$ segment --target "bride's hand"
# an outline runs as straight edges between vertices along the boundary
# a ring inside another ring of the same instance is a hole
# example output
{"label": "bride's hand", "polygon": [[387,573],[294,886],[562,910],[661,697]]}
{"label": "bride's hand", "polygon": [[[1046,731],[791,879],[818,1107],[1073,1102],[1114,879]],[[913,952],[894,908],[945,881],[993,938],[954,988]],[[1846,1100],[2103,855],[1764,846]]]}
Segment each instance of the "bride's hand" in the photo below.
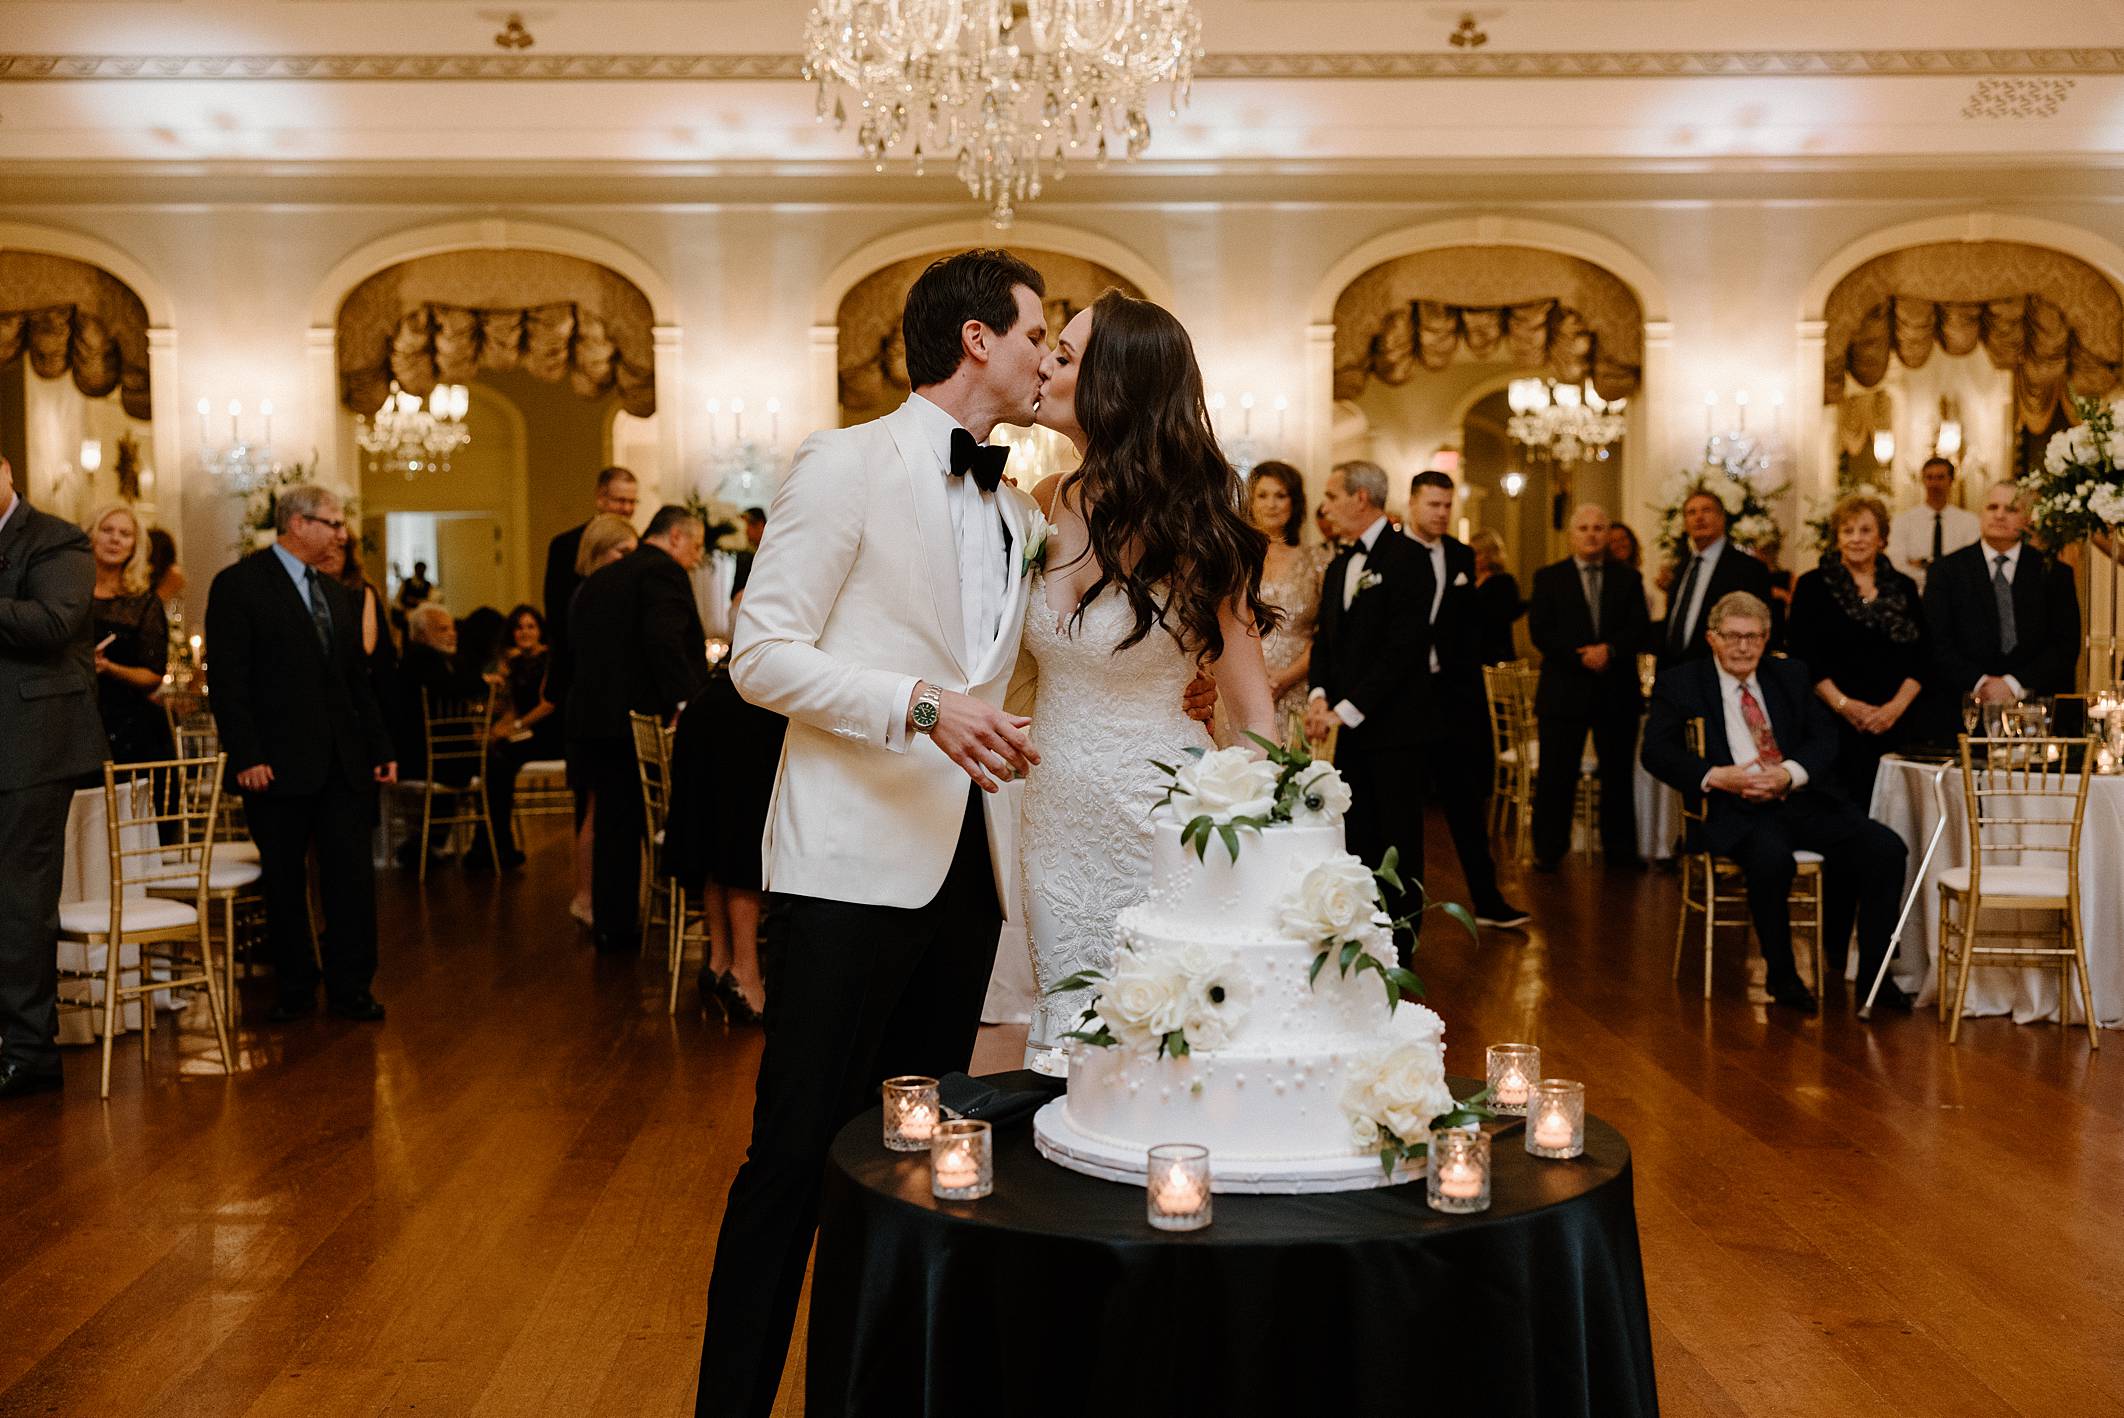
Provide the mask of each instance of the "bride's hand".
{"label": "bride's hand", "polygon": [[1218,697],[1217,681],[1206,672],[1199,670],[1196,675],[1183,692],[1183,709],[1188,717],[1206,725],[1213,719]]}
{"label": "bride's hand", "polygon": [[1009,714],[975,697],[945,690],[938,701],[938,721],[929,736],[953,762],[959,765],[983,792],[1000,792],[999,778],[1005,781],[1026,775],[1040,760],[1026,731],[1032,721],[1026,717]]}

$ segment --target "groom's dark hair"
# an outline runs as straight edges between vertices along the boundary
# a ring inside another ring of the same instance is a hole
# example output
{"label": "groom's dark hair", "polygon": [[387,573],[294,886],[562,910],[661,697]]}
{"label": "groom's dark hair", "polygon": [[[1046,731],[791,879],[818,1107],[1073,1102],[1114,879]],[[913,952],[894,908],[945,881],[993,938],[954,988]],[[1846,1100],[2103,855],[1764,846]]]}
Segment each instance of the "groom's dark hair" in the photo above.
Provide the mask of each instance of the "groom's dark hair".
{"label": "groom's dark hair", "polygon": [[1013,289],[1021,284],[1040,297],[1045,297],[1044,277],[1027,263],[1001,249],[980,249],[955,254],[932,262],[910,288],[903,311],[903,341],[910,387],[917,389],[947,381],[962,363],[962,330],[967,320],[978,320],[999,335],[1012,327],[1018,315]]}

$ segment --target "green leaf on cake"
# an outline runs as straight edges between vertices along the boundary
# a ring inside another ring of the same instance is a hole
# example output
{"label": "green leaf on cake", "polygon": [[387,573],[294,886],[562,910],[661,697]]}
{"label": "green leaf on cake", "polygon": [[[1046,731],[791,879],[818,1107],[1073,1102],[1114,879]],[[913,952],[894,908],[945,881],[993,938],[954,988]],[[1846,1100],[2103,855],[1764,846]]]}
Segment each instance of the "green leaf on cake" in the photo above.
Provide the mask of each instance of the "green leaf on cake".
{"label": "green leaf on cake", "polygon": [[1318,975],[1326,963],[1331,952],[1331,939],[1316,955],[1308,975],[1308,983],[1311,988],[1316,981]]}
{"label": "green leaf on cake", "polygon": [[1363,942],[1357,940],[1343,942],[1339,959],[1339,973],[1346,977],[1358,958],[1364,954]]}
{"label": "green leaf on cake", "polygon": [[1174,1058],[1186,1057],[1191,1052],[1183,1030],[1173,1030],[1164,1036],[1161,1042],[1160,1051]]}
{"label": "green leaf on cake", "polygon": [[1396,967],[1385,967],[1383,973],[1393,986],[1397,996],[1396,1003],[1402,998],[1423,998],[1425,991],[1420,979],[1407,969]]}
{"label": "green leaf on cake", "polygon": [[1461,925],[1471,940],[1479,940],[1479,934],[1475,920],[1466,907],[1457,902],[1444,902],[1427,909],[1435,909]]}
{"label": "green leaf on cake", "polygon": [[1046,992],[1051,996],[1086,988],[1096,984],[1105,983],[1106,975],[1096,970],[1085,970],[1072,974],[1052,987]]}
{"label": "green leaf on cake", "polygon": [[1236,863],[1239,856],[1239,844],[1237,828],[1232,822],[1217,825],[1217,832],[1227,849],[1231,862]]}
{"label": "green leaf on cake", "polygon": [[1377,878],[1396,892],[1405,892],[1406,888],[1398,871],[1398,848],[1390,846],[1386,851],[1379,866],[1374,873]]}

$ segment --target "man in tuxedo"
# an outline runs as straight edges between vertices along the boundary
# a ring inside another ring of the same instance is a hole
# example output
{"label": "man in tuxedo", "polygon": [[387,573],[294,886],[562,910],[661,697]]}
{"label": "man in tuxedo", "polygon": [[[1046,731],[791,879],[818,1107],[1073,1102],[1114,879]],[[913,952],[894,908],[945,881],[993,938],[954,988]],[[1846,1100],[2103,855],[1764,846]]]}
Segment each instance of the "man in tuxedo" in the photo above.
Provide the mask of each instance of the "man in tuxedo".
{"label": "man in tuxedo", "polygon": [[276,541],[218,573],[209,591],[205,636],[212,655],[212,708],[230,774],[243,796],[247,824],[259,850],[279,998],[269,1018],[286,1023],[314,1011],[319,973],[309,911],[308,860],[315,849],[326,930],[320,949],[329,1010],[344,1019],[381,1020],[385,1012],[371,992],[377,961],[375,893],[370,841],[378,785],[396,781],[395,751],[368,675],[361,634],[361,604],[352,591],[319,569],[348,536],[339,496],[312,483],[282,489],[275,500]]}
{"label": "man in tuxedo", "polygon": [[0,745],[0,904],[0,1099],[59,1089],[62,1066],[56,1043],[57,1007],[56,944],[66,822],[74,781],[99,770],[108,752],[98,710],[93,666],[91,597],[96,573],[87,537],[72,524],[31,507],[15,489],[10,464],[0,457]]}
{"label": "man in tuxedo", "polygon": [[1920,472],[1924,500],[1918,508],[1895,515],[1887,549],[1893,564],[1913,577],[1922,589],[1931,568],[1947,556],[1978,541],[1980,533],[1979,520],[1974,514],[1949,502],[1956,474],[1953,463],[1942,456],[1928,458]]}
{"label": "man in tuxedo", "polygon": [[1689,549],[1678,566],[1669,569],[1667,614],[1656,635],[1660,669],[1710,655],[1705,611],[1732,592],[1743,591],[1772,607],[1771,644],[1776,645],[1780,627],[1769,567],[1754,556],[1733,546],[1727,538],[1727,513],[1716,495],[1699,489],[1684,500],[1682,516]]}
{"label": "man in tuxedo", "polygon": [[[1766,601],[1737,591],[1716,601],[1705,616],[1712,656],[1685,661],[1659,674],[1647,720],[1642,758],[1647,771],[1677,790],[1708,801],[1702,842],[1689,844],[1739,863],[1773,1001],[1808,1015],[1818,1003],[1797,973],[1792,949],[1789,892],[1795,874],[1794,849],[1822,853],[1825,921],[1832,939],[1857,916],[1861,980],[1871,981],[1888,949],[1905,879],[1905,845],[1895,833],[1837,794],[1829,771],[1837,745],[1834,717],[1813,691],[1808,670],[1795,661],[1765,657],[1772,615]],[[1909,998],[1885,979],[1876,1004],[1908,1012]],[[1704,725],[1703,753],[1688,744],[1686,724],[1693,719]]]}
{"label": "man in tuxedo", "polygon": [[[549,543],[543,582],[544,607],[550,649],[558,649],[567,633],[571,600],[580,580],[574,569],[587,520],[554,536]],[[633,520],[639,496],[637,478],[626,468],[612,465],[597,472],[595,488],[595,512]]]}
{"label": "man in tuxedo", "polygon": [[576,664],[565,707],[571,763],[579,765],[594,802],[592,903],[597,949],[604,953],[639,951],[638,888],[644,827],[642,795],[629,715],[637,711],[667,722],[707,684],[706,639],[688,578],[704,554],[705,526],[684,506],[667,505],[658,509],[635,551],[586,580],[573,598],[569,632]]}
{"label": "man in tuxedo", "polygon": [[2081,641],[2080,611],[2072,571],[2022,540],[2027,522],[2021,492],[2015,482],[2002,481],[1988,489],[1980,517],[1981,540],[1943,558],[1929,575],[1923,598],[1939,673],[1929,719],[1937,735],[1951,735],[1959,724],[1959,695],[1973,691],[1984,703],[2001,703],[2072,691]]}
{"label": "man in tuxedo", "polygon": [[[1336,465],[1326,480],[1319,513],[1343,547],[1325,573],[1309,671],[1308,736],[1319,740],[1338,727],[1335,764],[1351,788],[1352,802],[1344,823],[1348,849],[1375,868],[1389,847],[1398,849],[1403,879],[1418,882],[1424,875],[1422,757],[1428,675],[1418,671],[1430,652],[1427,582],[1419,549],[1389,526],[1383,509],[1388,490],[1385,472],[1372,462],[1355,460]],[[1408,903],[1390,898],[1390,913],[1402,916]]]}
{"label": "man in tuxedo", "polygon": [[1628,566],[1605,557],[1610,518],[1598,504],[1583,504],[1573,513],[1569,529],[1572,556],[1537,570],[1532,581],[1528,618],[1529,636],[1542,657],[1535,701],[1540,745],[1533,820],[1535,869],[1553,872],[1569,847],[1582,751],[1590,732],[1598,759],[1601,794],[1600,830],[1605,860],[1611,867],[1640,864],[1636,849],[1633,770],[1641,703],[1636,648],[1645,638],[1648,616],[1641,577]]}

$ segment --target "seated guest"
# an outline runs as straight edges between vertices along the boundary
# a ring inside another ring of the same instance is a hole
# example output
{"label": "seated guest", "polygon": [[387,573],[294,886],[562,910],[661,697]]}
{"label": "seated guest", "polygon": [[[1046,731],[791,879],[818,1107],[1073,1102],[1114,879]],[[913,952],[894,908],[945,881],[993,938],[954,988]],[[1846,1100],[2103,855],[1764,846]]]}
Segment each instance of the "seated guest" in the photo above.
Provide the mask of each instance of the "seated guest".
{"label": "seated guest", "polygon": [[1307,697],[1313,633],[1318,617],[1322,581],[1328,558],[1326,550],[1301,544],[1307,508],[1303,480],[1296,467],[1273,459],[1255,466],[1248,481],[1249,520],[1269,539],[1262,574],[1263,598],[1283,612],[1283,618],[1263,640],[1263,656],[1270,678],[1279,736],[1286,732],[1293,714],[1303,718]]}
{"label": "seated guest", "polygon": [[[1664,569],[1659,582],[1669,596],[1665,618],[1658,628],[1655,644],[1661,669],[1710,655],[1706,611],[1730,592],[1743,591],[1770,605],[1774,596],[1771,570],[1764,562],[1732,545],[1727,538],[1727,514],[1717,495],[1701,489],[1687,496],[1681,509],[1687,549],[1681,561]],[[1772,621],[1772,645],[1776,644],[1777,622]]]}
{"label": "seated guest", "polygon": [[1943,737],[1959,728],[1959,695],[1972,692],[1989,705],[2072,691],[2081,643],[2080,613],[2072,571],[2022,540],[2027,518],[2017,484],[2003,480],[1988,490],[1980,516],[1980,541],[1945,557],[1931,570],[1923,596],[1935,666],[1933,731]]}
{"label": "seated guest", "polygon": [[1954,464],[1942,456],[1929,458],[1921,469],[1922,504],[1896,518],[1887,549],[1892,559],[1914,579],[1921,590],[1931,567],[1950,554],[1976,542],[1981,534],[1977,516],[1949,502],[1956,475]]}
{"label": "seated guest", "polygon": [[513,814],[516,781],[525,763],[563,757],[563,741],[555,704],[548,697],[548,680],[552,657],[544,638],[544,618],[529,604],[521,604],[507,618],[511,639],[494,674],[501,696],[488,750],[488,808],[500,865],[507,870],[526,860],[514,835]]}
{"label": "seated guest", "polygon": [[[1830,940],[1837,939],[1835,921],[1858,919],[1861,979],[1870,983],[1886,953],[1904,885],[1905,847],[1899,836],[1841,797],[1834,780],[1835,728],[1827,707],[1812,694],[1806,670],[1795,662],[1765,657],[1772,614],[1764,600],[1747,593],[1728,593],[1705,616],[1712,655],[1663,670],[1656,683],[1644,734],[1643,764],[1653,776],[1707,805],[1701,841],[1689,845],[1731,859],[1740,866],[1773,1001],[1810,1015],[1818,1004],[1797,973],[1792,950],[1789,893],[1795,873],[1795,848],[1823,854],[1823,887]],[[1884,979],[1877,1004],[1907,1012],[1909,998]],[[1704,724],[1704,752],[1692,751],[1685,730],[1692,718]]]}
{"label": "seated guest", "polygon": [[1606,555],[1612,561],[1626,566],[1634,572],[1642,573],[1642,552],[1640,539],[1629,525],[1620,521],[1611,521]]}
{"label": "seated guest", "polygon": [[1881,555],[1891,525],[1885,504],[1871,495],[1855,494],[1839,501],[1831,516],[1837,551],[1796,582],[1787,632],[1788,650],[1809,671],[1818,697],[1839,717],[1834,773],[1853,805],[1868,807],[1880,758],[1909,740],[1917,717],[1910,712],[1929,670],[1924,616],[1917,585]]}
{"label": "seated guest", "polygon": [[1474,534],[1468,544],[1474,557],[1476,600],[1478,619],[1478,651],[1482,665],[1493,665],[1517,658],[1512,626],[1528,609],[1528,603],[1521,599],[1516,578],[1510,573],[1503,540],[1494,530],[1485,529]]}
{"label": "seated guest", "polygon": [[1540,743],[1532,836],[1536,869],[1553,872],[1569,846],[1583,748],[1590,732],[1599,764],[1602,850],[1609,865],[1637,865],[1633,769],[1642,702],[1635,648],[1644,638],[1649,617],[1640,575],[1605,557],[1610,524],[1603,508],[1587,503],[1573,513],[1569,529],[1572,555],[1535,572],[1528,618],[1530,637],[1542,657],[1535,701]]}
{"label": "seated guest", "polygon": [[119,503],[100,510],[87,524],[96,571],[93,605],[94,653],[98,703],[112,761],[122,764],[170,759],[175,751],[167,717],[158,699],[168,662],[168,632],[163,603],[147,585],[146,544],[133,511]]}
{"label": "seated guest", "polygon": [[[457,625],[446,608],[432,601],[423,601],[409,611],[407,647],[399,668],[400,698],[400,728],[399,757],[402,778],[421,779],[427,776],[423,690],[428,707],[484,697],[488,686],[476,668],[459,664]],[[448,777],[460,782],[470,780],[470,764],[454,764]]]}

